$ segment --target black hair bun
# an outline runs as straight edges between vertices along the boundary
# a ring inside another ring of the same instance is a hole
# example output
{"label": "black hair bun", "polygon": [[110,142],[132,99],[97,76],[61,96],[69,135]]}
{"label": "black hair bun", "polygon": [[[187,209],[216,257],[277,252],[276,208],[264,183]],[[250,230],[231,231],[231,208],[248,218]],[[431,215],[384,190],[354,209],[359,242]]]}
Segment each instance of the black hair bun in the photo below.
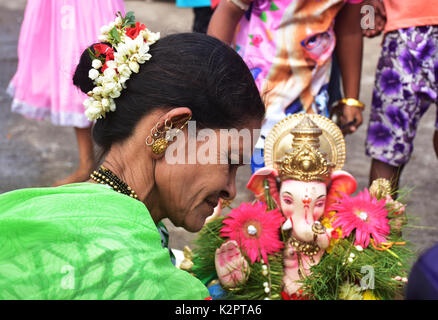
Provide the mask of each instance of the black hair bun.
{"label": "black hair bun", "polygon": [[73,78],[73,84],[79,88],[82,92],[87,93],[93,90],[94,86],[93,80],[88,77],[89,71],[92,67],[92,61],[88,51],[89,48],[94,52],[93,48],[94,44],[86,49],[81,55],[79,63],[76,68]]}

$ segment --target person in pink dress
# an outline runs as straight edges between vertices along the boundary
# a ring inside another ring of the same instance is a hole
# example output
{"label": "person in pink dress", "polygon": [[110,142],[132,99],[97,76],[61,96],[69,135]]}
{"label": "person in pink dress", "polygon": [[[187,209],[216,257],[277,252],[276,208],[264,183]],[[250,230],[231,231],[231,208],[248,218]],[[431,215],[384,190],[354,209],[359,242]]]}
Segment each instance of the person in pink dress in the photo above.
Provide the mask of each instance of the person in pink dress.
{"label": "person in pink dress", "polygon": [[77,139],[79,152],[79,167],[72,175],[62,180],[55,182],[55,186],[87,180],[91,171],[95,167],[93,146],[91,135],[91,122],[85,117],[83,102],[87,96],[74,86],[72,80],[75,69],[75,65],[84,49],[91,43],[98,42],[97,38],[100,33],[100,27],[113,21],[117,12],[125,13],[123,0],[32,0],[27,3],[23,22],[21,28],[18,46],[18,65],[17,70],[8,87],[8,92],[13,98],[11,111],[19,113],[28,118],[39,120],[49,118],[54,125],[74,127]]}

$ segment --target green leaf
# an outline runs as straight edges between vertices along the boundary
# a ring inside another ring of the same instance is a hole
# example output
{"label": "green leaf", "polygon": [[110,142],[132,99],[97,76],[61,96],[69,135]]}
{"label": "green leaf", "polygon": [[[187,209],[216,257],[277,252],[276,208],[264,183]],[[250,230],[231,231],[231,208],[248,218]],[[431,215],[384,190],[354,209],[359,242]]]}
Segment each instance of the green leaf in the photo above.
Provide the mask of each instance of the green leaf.
{"label": "green leaf", "polygon": [[91,59],[92,60],[98,59],[97,58],[93,52],[92,52],[90,48],[87,49],[87,50]]}
{"label": "green leaf", "polygon": [[98,59],[96,60],[100,60],[102,62],[102,66],[105,62],[105,57],[104,59],[103,55],[99,56],[99,57],[95,55],[91,49],[89,47],[87,50],[89,54],[90,58],[92,61]]}
{"label": "green leaf", "polygon": [[113,39],[117,41],[115,42],[120,42],[121,40],[119,33],[120,32],[118,32],[116,27],[113,27],[109,33],[113,38]]}
{"label": "green leaf", "polygon": [[135,21],[135,16],[133,11],[130,11],[126,14],[125,19],[133,21]]}
{"label": "green leaf", "polygon": [[135,17],[134,12],[131,11],[127,13],[123,21],[123,27],[130,26],[134,24],[135,26]]}
{"label": "green leaf", "polygon": [[271,11],[275,11],[279,10],[279,7],[277,6],[276,5],[274,2],[271,2],[271,6],[269,10]]}
{"label": "green leaf", "polygon": [[264,22],[266,23],[267,21],[267,15],[265,11],[263,11],[260,16],[260,19]]}

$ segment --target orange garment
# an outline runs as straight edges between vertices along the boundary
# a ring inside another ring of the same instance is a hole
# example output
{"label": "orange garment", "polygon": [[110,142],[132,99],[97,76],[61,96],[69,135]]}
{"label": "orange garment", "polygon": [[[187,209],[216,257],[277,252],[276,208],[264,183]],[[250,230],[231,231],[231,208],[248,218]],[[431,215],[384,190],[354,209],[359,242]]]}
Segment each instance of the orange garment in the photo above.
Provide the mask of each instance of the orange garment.
{"label": "orange garment", "polygon": [[387,21],[385,29],[385,32],[411,27],[430,25],[438,25],[438,0],[383,0],[387,15]]}

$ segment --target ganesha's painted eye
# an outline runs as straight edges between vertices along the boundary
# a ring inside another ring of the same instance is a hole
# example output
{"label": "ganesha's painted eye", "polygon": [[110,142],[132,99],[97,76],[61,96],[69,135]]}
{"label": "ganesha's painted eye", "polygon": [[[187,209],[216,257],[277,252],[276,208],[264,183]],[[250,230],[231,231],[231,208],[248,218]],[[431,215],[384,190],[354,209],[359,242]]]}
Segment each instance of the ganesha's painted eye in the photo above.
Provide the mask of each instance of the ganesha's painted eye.
{"label": "ganesha's painted eye", "polygon": [[315,203],[315,207],[320,208],[324,207],[325,203],[325,199],[321,199],[323,200],[319,200]]}
{"label": "ganesha's painted eye", "polygon": [[284,197],[283,200],[286,205],[290,205],[293,204],[293,199],[288,197]]}

